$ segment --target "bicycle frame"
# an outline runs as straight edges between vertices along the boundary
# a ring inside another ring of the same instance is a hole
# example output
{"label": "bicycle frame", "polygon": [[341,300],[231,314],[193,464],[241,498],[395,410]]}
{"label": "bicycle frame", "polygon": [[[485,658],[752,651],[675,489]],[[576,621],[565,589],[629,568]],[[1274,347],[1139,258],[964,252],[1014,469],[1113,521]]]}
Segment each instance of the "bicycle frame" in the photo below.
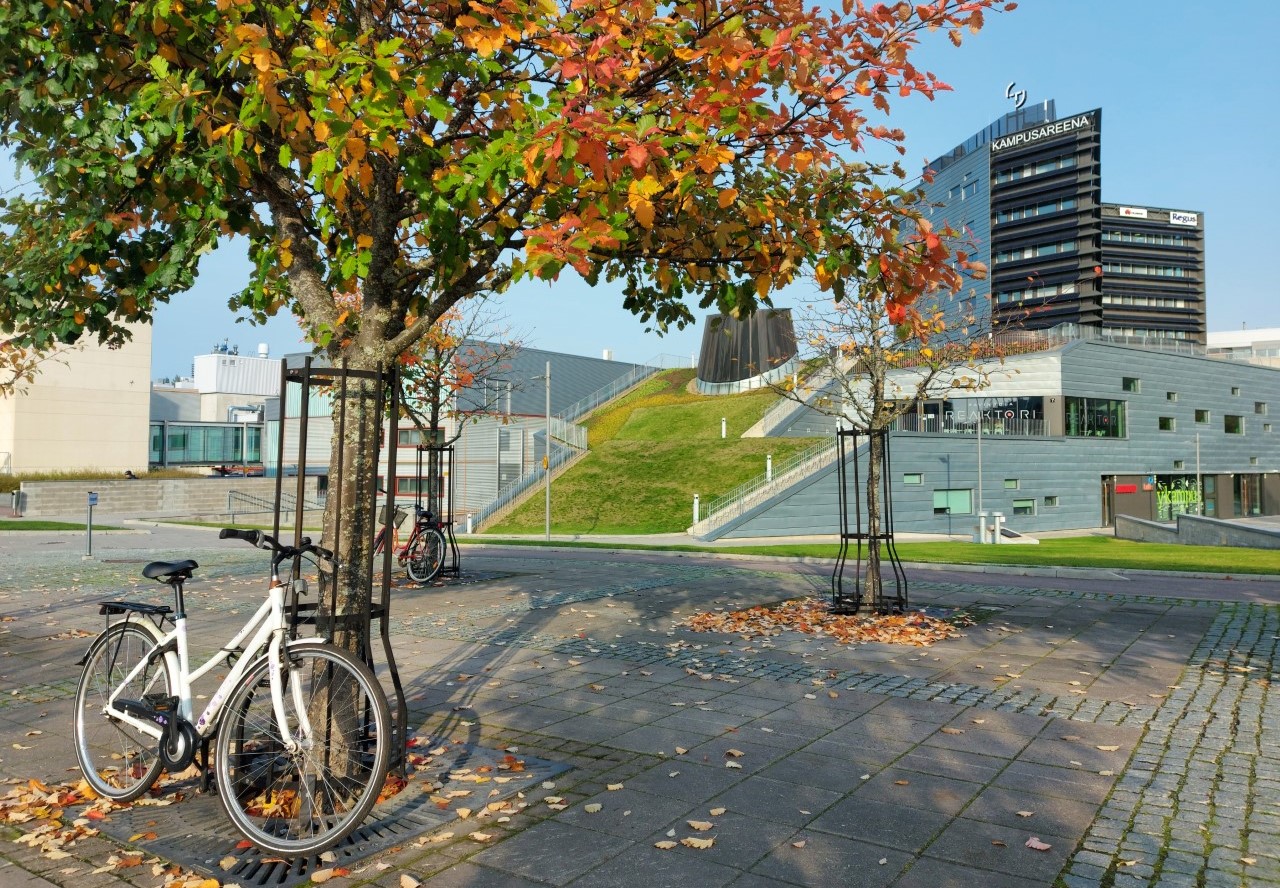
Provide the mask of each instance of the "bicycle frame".
{"label": "bicycle frame", "polygon": [[[214,733],[224,700],[251,666],[256,666],[261,660],[256,654],[265,648],[268,661],[273,709],[287,749],[291,754],[300,748],[287,724],[280,681],[283,641],[287,628],[284,616],[284,584],[273,579],[266,600],[233,639],[193,672],[190,668],[186,613],[175,616],[174,628],[156,639],[151,651],[116,687],[125,687],[172,645],[176,647],[177,662],[176,689],[181,717],[192,723],[201,739],[207,739]],[[193,721],[192,685],[219,665],[227,652],[238,649],[246,652],[232,666],[198,719]],[[158,740],[163,734],[163,727],[116,708],[116,690],[107,701],[105,713]],[[293,683],[295,710],[302,736],[309,737],[311,732],[298,683]]]}

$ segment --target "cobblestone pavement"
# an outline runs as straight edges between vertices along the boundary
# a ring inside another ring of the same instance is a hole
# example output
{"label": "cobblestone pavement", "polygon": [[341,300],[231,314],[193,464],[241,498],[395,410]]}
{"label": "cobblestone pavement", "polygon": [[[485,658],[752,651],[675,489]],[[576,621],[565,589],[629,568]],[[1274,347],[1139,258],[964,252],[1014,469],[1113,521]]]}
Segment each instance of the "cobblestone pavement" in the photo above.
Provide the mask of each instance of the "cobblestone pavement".
{"label": "cobblestone pavement", "polygon": [[[1012,886],[1195,886],[1280,885],[1280,770],[1274,741],[1280,708],[1272,691],[1280,627],[1280,582],[1078,574],[1060,578],[912,571],[911,604],[984,615],[960,637],[924,649],[870,643],[851,646],[791,633],[756,639],[691,632],[680,623],[694,612],[764,603],[827,590],[827,565],[687,555],[465,547],[463,577],[428,589],[396,588],[391,632],[414,728],[421,734],[470,742],[569,765],[553,789],[530,789],[508,822],[477,816],[445,841],[423,837],[326,884],[397,886],[405,874],[429,886],[777,885]],[[0,779],[64,779],[75,762],[65,738],[79,655],[100,621],[92,602],[124,595],[159,601],[164,588],[135,581],[153,538],[94,538],[99,560],[85,560],[55,543],[0,548]],[[210,651],[261,594],[262,554],[190,534],[183,543],[202,565],[189,589],[198,653]],[[81,841],[61,860],[9,840],[0,845],[0,886],[160,885],[149,866],[95,873],[120,846],[100,837]],[[712,848],[658,850],[655,841],[714,836]],[[1,826],[0,840],[18,838],[21,827]],[[696,834],[688,821],[712,822],[712,831]],[[1040,852],[1025,845],[1034,836],[1050,848]],[[492,839],[468,838],[478,826]]]}

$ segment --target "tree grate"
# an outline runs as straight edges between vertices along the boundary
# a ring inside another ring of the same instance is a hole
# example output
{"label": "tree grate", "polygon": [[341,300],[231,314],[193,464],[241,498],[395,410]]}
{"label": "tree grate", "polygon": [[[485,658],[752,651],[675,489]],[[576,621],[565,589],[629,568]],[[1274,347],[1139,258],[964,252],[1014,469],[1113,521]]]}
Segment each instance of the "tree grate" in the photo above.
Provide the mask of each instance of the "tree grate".
{"label": "tree grate", "polygon": [[[334,867],[350,867],[385,850],[441,828],[456,818],[454,811],[439,809],[423,786],[443,784],[445,790],[463,788],[477,790],[482,786],[485,804],[503,800],[568,770],[566,765],[520,755],[524,770],[517,772],[498,769],[509,754],[481,747],[460,744],[436,759],[428,770],[417,775],[400,794],[376,806],[362,825],[325,855],[284,859],[268,855],[255,848],[237,848],[244,838],[229,823],[214,792],[198,794],[166,807],[146,805],[119,810],[98,825],[104,835],[167,860],[188,870],[245,888],[290,888],[307,883],[314,871]],[[473,774],[486,772],[512,778],[503,784],[492,780],[481,784],[451,779],[450,774],[467,769]],[[237,862],[225,870],[220,863],[231,857]],[[154,835],[155,839],[135,838]]]}

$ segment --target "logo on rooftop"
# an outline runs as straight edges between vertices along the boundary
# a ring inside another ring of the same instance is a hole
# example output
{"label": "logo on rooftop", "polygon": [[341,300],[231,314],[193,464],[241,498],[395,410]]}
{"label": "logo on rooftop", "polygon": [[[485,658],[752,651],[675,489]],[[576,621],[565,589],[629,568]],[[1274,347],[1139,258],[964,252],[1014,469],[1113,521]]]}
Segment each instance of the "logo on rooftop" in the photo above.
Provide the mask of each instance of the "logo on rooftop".
{"label": "logo on rooftop", "polygon": [[1019,110],[1025,105],[1027,98],[1027,92],[1024,90],[1015,90],[1016,82],[1010,82],[1006,88],[1005,97],[1014,101],[1015,105],[1015,110]]}

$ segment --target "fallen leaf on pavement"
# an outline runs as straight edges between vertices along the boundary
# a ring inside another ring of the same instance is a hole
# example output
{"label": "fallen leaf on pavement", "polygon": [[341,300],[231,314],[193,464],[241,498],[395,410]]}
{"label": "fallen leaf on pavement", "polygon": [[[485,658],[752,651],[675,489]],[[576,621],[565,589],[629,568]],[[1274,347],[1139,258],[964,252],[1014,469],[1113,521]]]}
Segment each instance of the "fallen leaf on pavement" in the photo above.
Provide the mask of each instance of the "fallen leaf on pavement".
{"label": "fallen leaf on pavement", "polygon": [[714,844],[714,838],[687,837],[680,840],[680,844],[694,849],[701,850],[710,849]]}
{"label": "fallen leaf on pavement", "polygon": [[662,840],[654,843],[654,847],[663,850],[670,850],[676,847],[677,845],[676,841],[666,840]]}
{"label": "fallen leaf on pavement", "polygon": [[691,820],[687,822],[689,827],[697,831],[708,831],[712,829],[714,825],[713,823],[704,821],[697,821]]}
{"label": "fallen leaf on pavement", "polygon": [[1026,847],[1039,851],[1047,851],[1051,849],[1052,845],[1042,842],[1038,837],[1030,837],[1025,844]]}

